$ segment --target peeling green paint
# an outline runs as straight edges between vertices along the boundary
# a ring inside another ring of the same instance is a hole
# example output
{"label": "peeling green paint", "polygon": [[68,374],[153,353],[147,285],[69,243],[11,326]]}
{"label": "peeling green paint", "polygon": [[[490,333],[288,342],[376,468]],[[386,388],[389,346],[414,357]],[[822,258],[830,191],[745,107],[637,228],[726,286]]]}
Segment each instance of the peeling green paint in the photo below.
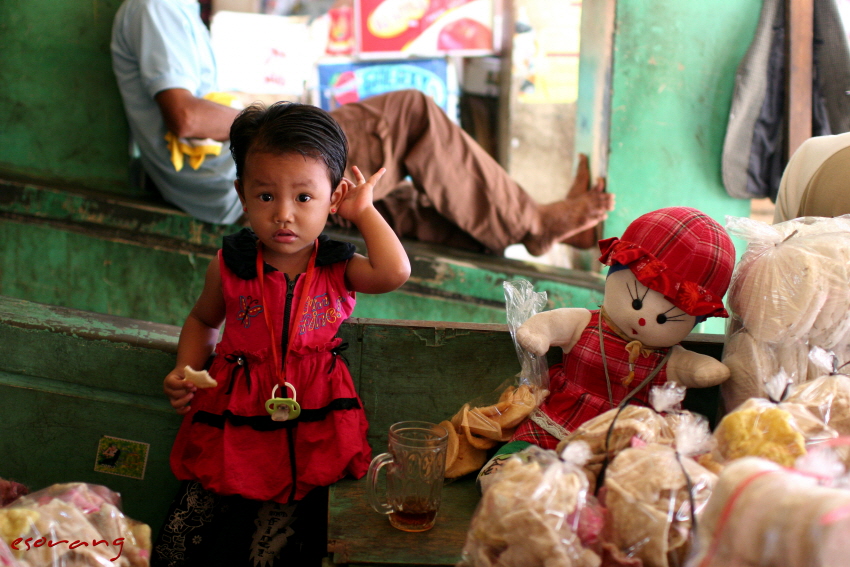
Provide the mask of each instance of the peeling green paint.
{"label": "peeling green paint", "polygon": [[[182,324],[202,289],[206,267],[220,245],[222,237],[240,227],[224,227],[198,222],[173,209],[149,207],[125,199],[0,180],[0,294],[61,306],[176,325]],[[505,323],[503,280],[524,278],[549,294],[550,307],[595,307],[602,296],[603,281],[593,274],[471,254],[406,241],[413,271],[409,282],[398,291],[379,296],[359,295],[355,317],[489,323]],[[350,239],[364,252],[363,240],[354,232],[339,235]]]}

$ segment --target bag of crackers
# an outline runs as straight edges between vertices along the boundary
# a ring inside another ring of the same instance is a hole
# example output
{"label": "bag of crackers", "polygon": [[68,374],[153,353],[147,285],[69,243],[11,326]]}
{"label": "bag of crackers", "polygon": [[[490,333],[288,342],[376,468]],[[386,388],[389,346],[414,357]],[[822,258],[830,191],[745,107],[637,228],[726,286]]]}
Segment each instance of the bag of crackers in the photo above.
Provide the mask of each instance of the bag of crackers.
{"label": "bag of crackers", "polygon": [[129,519],[121,511],[120,495],[103,486],[81,483],[56,484],[20,498],[0,509],[0,567],[84,567],[148,567],[151,549],[151,530],[146,524]]}
{"label": "bag of crackers", "polygon": [[766,383],[776,374],[783,371],[793,384],[801,384],[818,376],[818,370],[808,355],[814,347],[835,353],[840,358],[850,361],[850,216],[832,218],[805,217],[771,225],[750,219],[727,217],[727,228],[730,233],[746,240],[748,245],[734,271],[728,294],[728,303],[731,313],[722,361],[730,368],[731,378],[720,386],[727,412],[734,409],[749,398],[766,398]]}
{"label": "bag of crackers", "polygon": [[533,446],[512,455],[497,473],[497,479],[483,495],[473,516],[462,555],[461,567],[598,567],[602,560],[594,548],[598,545],[603,523],[603,513],[591,490],[581,467],[589,455],[588,447],[582,443],[575,443],[560,456],[556,452]]}
{"label": "bag of crackers", "polygon": [[765,386],[766,398],[750,398],[723,417],[713,433],[715,444],[713,452],[714,460],[721,464],[729,463],[737,459],[750,456],[768,459],[782,466],[792,467],[797,459],[806,455],[811,448],[840,436],[830,423],[841,426],[844,419],[842,415],[850,408],[842,409],[845,402],[839,393],[842,389],[843,378],[829,377],[798,385],[790,384],[790,379],[781,372],[768,380]]}
{"label": "bag of crackers", "polygon": [[602,536],[605,565],[627,565],[645,567],[681,567],[691,552],[700,517],[713,491],[717,478],[715,474],[700,464],[693,456],[705,452],[704,445],[710,438],[706,420],[683,420],[675,426],[673,445],[654,442],[645,444],[638,442],[618,453],[607,468],[599,498],[606,511],[605,527]]}
{"label": "bag of crackers", "polygon": [[446,478],[456,478],[479,470],[487,461],[489,450],[510,440],[516,428],[548,394],[548,364],[546,358],[534,355],[519,345],[516,340],[516,331],[527,319],[545,308],[547,300],[546,292],[534,292],[530,282],[523,280],[504,282],[508,326],[522,369],[515,379],[503,385],[495,391],[481,396],[463,405],[452,418],[439,423],[449,431],[448,449],[446,461]]}
{"label": "bag of crackers", "polygon": [[846,471],[837,458],[828,455],[832,442],[827,442],[796,462],[796,468],[783,467],[770,460],[758,457],[745,457],[730,463],[722,472],[700,519],[697,551],[686,567],[768,566],[775,567],[834,567],[847,564],[850,556],[850,492],[847,488]]}

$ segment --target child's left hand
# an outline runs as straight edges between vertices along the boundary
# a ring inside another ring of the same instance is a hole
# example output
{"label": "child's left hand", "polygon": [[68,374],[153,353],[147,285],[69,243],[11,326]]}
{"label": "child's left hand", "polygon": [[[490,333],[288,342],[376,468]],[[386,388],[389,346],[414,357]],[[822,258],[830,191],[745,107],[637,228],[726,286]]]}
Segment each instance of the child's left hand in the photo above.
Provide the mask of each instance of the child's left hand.
{"label": "child's left hand", "polygon": [[386,169],[382,168],[367,180],[357,166],[351,166],[354,172],[356,177],[357,184],[343,177],[343,195],[338,205],[337,214],[344,219],[351,221],[356,225],[363,212],[373,207],[373,190],[378,181],[384,174]]}

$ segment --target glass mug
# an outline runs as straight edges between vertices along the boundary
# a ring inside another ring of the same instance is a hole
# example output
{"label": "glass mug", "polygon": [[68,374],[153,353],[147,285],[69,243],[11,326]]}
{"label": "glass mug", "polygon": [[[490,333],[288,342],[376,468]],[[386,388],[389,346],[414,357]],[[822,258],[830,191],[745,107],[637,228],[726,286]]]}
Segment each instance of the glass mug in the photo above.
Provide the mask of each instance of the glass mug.
{"label": "glass mug", "polygon": [[[390,523],[395,528],[409,532],[422,532],[432,528],[441,502],[441,493],[444,480],[448,433],[444,427],[432,423],[417,421],[408,421],[393,424],[389,429],[388,452],[376,456],[371,462],[367,476],[369,502],[377,512],[388,515]],[[380,500],[378,493],[378,476],[380,469],[389,464],[386,475],[387,501]]]}

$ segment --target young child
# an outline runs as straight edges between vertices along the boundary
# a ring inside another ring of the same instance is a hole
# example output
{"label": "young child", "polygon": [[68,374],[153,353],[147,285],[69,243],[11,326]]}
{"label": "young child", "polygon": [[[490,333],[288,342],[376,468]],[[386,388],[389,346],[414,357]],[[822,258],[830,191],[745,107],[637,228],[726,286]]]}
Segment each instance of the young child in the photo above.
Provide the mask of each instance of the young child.
{"label": "young child", "polygon": [[[335,332],[355,308],[355,292],[382,293],[394,290],[407,280],[411,267],[400,241],[372,204],[372,189],[384,172],[380,170],[368,180],[355,168],[356,184],[342,177],[348,152],[345,135],[330,115],[313,106],[279,102],[267,108],[251,105],[232,124],[230,139],[237,172],[236,189],[251,227],[224,238],[223,247],[209,266],[203,291],[181,330],[176,367],[164,379],[164,391],[183,420],[171,454],[172,471],[183,483],[154,549],[152,565],[317,565],[325,553],[326,487],[348,474],[358,478],[366,473],[372,455],[366,440],[367,421],[345,362],[337,359],[344,346]],[[354,253],[354,246],[320,235],[330,214],[336,214],[357,226],[365,241],[368,257]],[[199,390],[185,379],[184,368],[201,369],[215,350],[210,372],[217,386]],[[216,343],[222,322],[226,325],[221,343]],[[296,403],[278,404],[283,397]]]}

